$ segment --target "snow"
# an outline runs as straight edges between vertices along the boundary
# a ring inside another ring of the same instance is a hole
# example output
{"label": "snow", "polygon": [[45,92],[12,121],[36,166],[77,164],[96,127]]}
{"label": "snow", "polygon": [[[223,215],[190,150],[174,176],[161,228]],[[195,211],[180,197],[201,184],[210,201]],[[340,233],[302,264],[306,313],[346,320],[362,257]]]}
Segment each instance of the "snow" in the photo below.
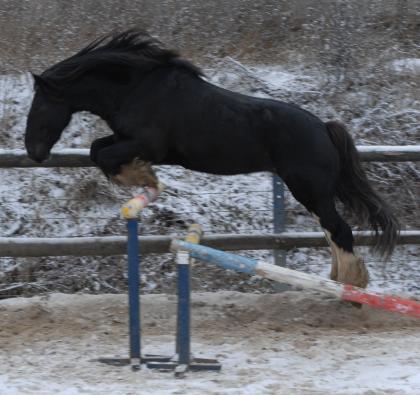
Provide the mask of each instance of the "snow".
{"label": "snow", "polygon": [[299,73],[293,73],[286,71],[281,67],[259,67],[254,70],[255,76],[268,85],[271,89],[278,90],[287,90],[295,92],[313,92],[317,93],[319,86],[313,77]]}
{"label": "snow", "polygon": [[[63,155],[67,155],[71,154],[72,155],[89,156],[89,149],[85,149],[81,148],[80,149],[74,148],[64,148],[58,149],[54,148],[51,152],[51,154],[56,154],[58,153]],[[0,148],[0,155],[8,154],[9,155],[14,155],[18,156],[27,155],[26,150],[22,149],[6,149],[2,148],[1,150]]]}
{"label": "snow", "polygon": [[379,146],[381,145],[375,146],[360,146],[360,145],[356,148],[361,152],[379,152],[383,151],[396,152],[403,150],[406,152],[420,152],[420,145],[402,146]]}
{"label": "snow", "polygon": [[419,76],[420,74],[420,58],[404,58],[406,59],[401,59],[395,60],[390,63],[390,67],[394,72],[398,74],[405,75]]}

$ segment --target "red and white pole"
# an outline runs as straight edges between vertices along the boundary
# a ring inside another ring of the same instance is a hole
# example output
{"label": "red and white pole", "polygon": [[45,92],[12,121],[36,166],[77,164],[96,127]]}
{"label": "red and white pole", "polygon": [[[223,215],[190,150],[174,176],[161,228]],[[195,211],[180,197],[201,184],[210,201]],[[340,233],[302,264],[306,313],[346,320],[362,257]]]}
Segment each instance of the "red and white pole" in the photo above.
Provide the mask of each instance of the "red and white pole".
{"label": "red and white pole", "polygon": [[413,300],[387,295],[382,295],[360,288],[344,284],[315,275],[304,273],[229,253],[207,247],[178,240],[173,240],[171,247],[174,251],[181,250],[188,251],[193,258],[205,262],[215,264],[224,268],[246,273],[250,275],[258,275],[265,278],[303,288],[315,290],[335,296],[343,300],[364,304],[372,307],[386,310],[418,318],[420,318],[420,302]]}

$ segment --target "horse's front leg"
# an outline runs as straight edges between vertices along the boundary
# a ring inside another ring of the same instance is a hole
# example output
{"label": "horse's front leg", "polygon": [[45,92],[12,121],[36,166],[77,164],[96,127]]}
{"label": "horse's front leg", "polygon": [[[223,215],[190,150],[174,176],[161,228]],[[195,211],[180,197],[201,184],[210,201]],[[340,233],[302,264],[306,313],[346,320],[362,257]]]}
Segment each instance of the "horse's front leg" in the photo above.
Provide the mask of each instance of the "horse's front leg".
{"label": "horse's front leg", "polygon": [[99,138],[93,141],[90,148],[90,160],[96,164],[98,164],[98,157],[99,151],[106,147],[107,147],[116,143],[116,139],[114,135],[110,135],[105,137]]}
{"label": "horse's front leg", "polygon": [[139,158],[134,158],[130,163],[121,165],[119,173],[111,177],[111,180],[117,184],[127,186],[146,186],[152,188],[158,188],[158,180],[156,175],[151,165],[151,162],[144,161]]}
{"label": "horse's front leg", "polygon": [[[151,166],[151,153],[144,150],[144,145],[134,140],[123,140],[101,149],[97,152],[97,163],[106,176],[110,178],[115,183],[126,186],[146,186],[156,188],[158,184],[158,180]],[[148,160],[141,159],[148,158]]]}

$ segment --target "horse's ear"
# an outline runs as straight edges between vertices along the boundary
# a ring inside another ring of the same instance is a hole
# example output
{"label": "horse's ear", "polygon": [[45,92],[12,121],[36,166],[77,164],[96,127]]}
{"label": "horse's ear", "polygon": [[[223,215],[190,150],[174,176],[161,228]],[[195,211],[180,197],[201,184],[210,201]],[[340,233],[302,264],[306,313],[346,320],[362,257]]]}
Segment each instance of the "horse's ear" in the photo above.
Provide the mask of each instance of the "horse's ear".
{"label": "horse's ear", "polygon": [[44,80],[41,76],[34,73],[31,73],[34,79],[34,82],[35,86],[43,86],[45,85],[45,81]]}
{"label": "horse's ear", "polygon": [[55,91],[54,87],[44,78],[42,76],[32,73],[32,75],[34,79],[34,87],[39,87],[42,89],[50,91]]}

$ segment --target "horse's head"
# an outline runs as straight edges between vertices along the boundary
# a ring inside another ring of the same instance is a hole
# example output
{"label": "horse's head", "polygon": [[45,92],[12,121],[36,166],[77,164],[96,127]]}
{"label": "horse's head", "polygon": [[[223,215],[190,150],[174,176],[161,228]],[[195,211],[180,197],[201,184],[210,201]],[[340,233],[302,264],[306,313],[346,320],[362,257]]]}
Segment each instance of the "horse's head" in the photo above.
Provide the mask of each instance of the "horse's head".
{"label": "horse's head", "polygon": [[29,157],[37,162],[41,162],[48,158],[51,149],[60,137],[63,130],[70,121],[72,113],[80,111],[88,111],[99,116],[110,124],[115,124],[114,118],[122,108],[122,104],[126,102],[128,97],[143,78],[156,68],[169,65],[186,69],[197,75],[201,74],[200,70],[191,64],[179,58],[177,53],[160,47],[160,42],[141,30],[131,29],[121,33],[108,35],[94,41],[74,55],[55,64],[43,72],[41,76],[34,75],[35,83],[35,94],[28,117],[25,138],[25,144]]}
{"label": "horse's head", "polygon": [[40,76],[34,75],[34,83],[35,93],[28,117],[25,135],[25,146],[29,157],[35,161],[40,163],[48,158],[51,150],[60,137],[63,131],[70,121],[72,113],[70,106],[57,89],[48,82],[48,80]]}

